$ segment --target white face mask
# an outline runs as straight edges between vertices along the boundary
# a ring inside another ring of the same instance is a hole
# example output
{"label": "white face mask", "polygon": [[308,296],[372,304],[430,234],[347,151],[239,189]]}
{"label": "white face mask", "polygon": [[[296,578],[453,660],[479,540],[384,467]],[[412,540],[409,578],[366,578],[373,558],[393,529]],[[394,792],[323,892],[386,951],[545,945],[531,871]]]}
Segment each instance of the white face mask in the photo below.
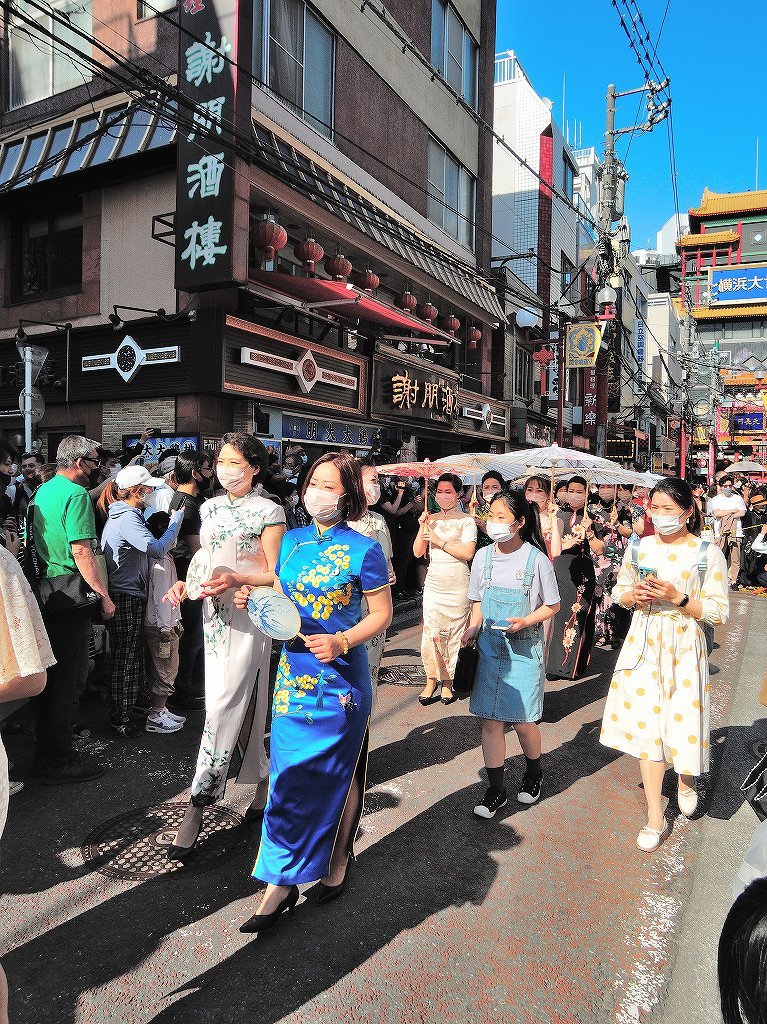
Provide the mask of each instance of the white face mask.
{"label": "white face mask", "polygon": [[663,536],[671,535],[680,531],[682,527],[681,516],[655,514],[650,516],[656,532]]}
{"label": "white face mask", "polygon": [[216,474],[222,486],[229,492],[239,489],[245,483],[246,477],[244,470],[229,467],[221,465],[216,467]]}
{"label": "white face mask", "polygon": [[366,483],[364,486],[364,491],[369,504],[373,505],[377,503],[381,496],[381,486],[377,483]]}
{"label": "white face mask", "polygon": [[513,529],[509,524],[501,523],[488,522],[486,526],[487,534],[493,542],[502,542],[512,540],[517,534],[519,529]]}
{"label": "white face mask", "polygon": [[304,496],[304,506],[308,514],[318,522],[323,523],[331,522],[341,517],[341,503],[346,495],[337,495],[319,488],[310,486],[306,490]]}

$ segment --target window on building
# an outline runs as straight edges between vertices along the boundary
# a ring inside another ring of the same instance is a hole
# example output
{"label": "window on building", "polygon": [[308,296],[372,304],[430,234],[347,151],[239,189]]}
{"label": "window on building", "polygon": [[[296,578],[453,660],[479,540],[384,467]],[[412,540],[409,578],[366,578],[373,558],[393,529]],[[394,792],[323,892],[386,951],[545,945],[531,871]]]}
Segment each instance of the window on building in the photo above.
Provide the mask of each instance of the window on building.
{"label": "window on building", "polygon": [[303,0],[260,0],[254,6],[253,73],[255,78],[265,84],[300,117],[325,136],[332,137],[334,101],[335,39],[332,31]]}
{"label": "window on building", "polygon": [[139,18],[148,18],[155,17],[157,13],[175,10],[178,6],[178,0],[138,0],[138,9],[137,13]]}
{"label": "window on building", "polygon": [[77,208],[31,217],[17,223],[12,234],[13,256],[12,299],[18,301],[80,291],[82,284],[82,210]]}
{"label": "window on building", "polygon": [[477,109],[477,84],[478,46],[452,5],[441,0],[432,0],[431,60],[433,65],[440,73],[455,92],[462,96],[473,109]]}
{"label": "window on building", "polygon": [[575,269],[574,265],[563,252],[561,255],[561,274],[560,289],[562,297],[571,298],[571,290],[574,279]]}
{"label": "window on building", "polygon": [[756,260],[763,261],[767,255],[767,221],[762,221],[748,223],[744,223],[742,227],[742,255],[744,261],[749,262]]}
{"label": "window on building", "polygon": [[83,59],[78,59],[76,51],[90,55],[88,44],[75,30],[92,33],[91,0],[49,0],[50,13],[45,13],[23,0],[18,0],[13,6],[16,13],[11,16],[8,32],[9,60],[9,108],[14,109],[66,91],[91,80],[92,72]]}
{"label": "window on building", "polygon": [[574,183],[577,172],[567,157],[566,153],[563,153],[563,163],[564,167],[563,174],[563,185],[562,190],[564,195],[572,202],[574,197]]}
{"label": "window on building", "polygon": [[430,137],[428,159],[427,215],[430,220],[463,245],[472,248],[474,241],[475,180],[471,174],[450,155],[440,143]]}
{"label": "window on building", "polygon": [[525,400],[529,400],[532,396],[532,364],[531,355],[529,351],[518,344],[515,349],[514,386],[515,397]]}

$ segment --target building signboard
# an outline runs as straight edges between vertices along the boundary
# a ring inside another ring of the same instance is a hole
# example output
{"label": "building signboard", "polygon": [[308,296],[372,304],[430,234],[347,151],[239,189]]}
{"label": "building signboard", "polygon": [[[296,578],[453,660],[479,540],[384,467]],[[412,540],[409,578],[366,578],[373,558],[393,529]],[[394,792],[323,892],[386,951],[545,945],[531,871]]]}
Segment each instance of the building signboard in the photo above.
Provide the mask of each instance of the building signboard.
{"label": "building signboard", "polygon": [[584,379],[584,386],[583,407],[582,426],[583,436],[591,439],[596,437],[597,418],[596,414],[597,398],[597,374],[594,366],[585,370]]}
{"label": "building signboard", "polygon": [[176,237],[176,289],[192,291],[223,285],[238,280],[238,262],[235,250],[235,154],[233,128],[237,125],[236,102],[237,84],[235,43],[237,39],[238,0],[183,0],[175,11],[179,22],[179,89],[184,117],[178,131],[175,229]]}
{"label": "building signboard", "polygon": [[144,364],[177,363],[180,359],[180,347],[176,345],[143,349],[130,335],[126,335],[114,351],[81,357],[81,369],[83,373],[113,369],[120,375],[125,383],[130,383]]}
{"label": "building signboard", "polygon": [[755,264],[751,263],[727,267],[714,267],[709,269],[709,305],[723,304],[760,303],[767,303],[767,263]]}
{"label": "building signboard", "polygon": [[283,414],[282,421],[283,439],[286,445],[302,442],[357,449],[366,449],[377,446],[388,437],[386,429],[366,423],[359,423],[287,414]]}
{"label": "building signboard", "polygon": [[739,433],[756,432],[761,432],[765,429],[765,425],[764,421],[765,417],[764,411],[751,411],[745,412],[734,413],[732,418],[734,430]]}
{"label": "building signboard", "polygon": [[636,355],[638,366],[641,372],[644,370],[645,353],[646,331],[645,322],[641,319],[636,320],[635,337]]}
{"label": "building signboard", "polygon": [[[171,436],[155,435],[147,439],[143,446],[142,455],[147,462],[160,462],[165,458],[187,452],[193,452],[199,450],[199,444],[200,440],[198,435],[175,435]],[[140,438],[138,434],[123,435],[123,448],[131,447],[139,444]]]}
{"label": "building signboard", "polygon": [[284,403],[301,406],[316,412],[318,416],[340,414],[364,415],[367,389],[367,360],[361,356],[315,343],[232,316],[227,316],[224,344],[224,378],[223,389],[225,393],[265,399],[282,407]]}
{"label": "building signboard", "polygon": [[565,364],[567,369],[576,369],[592,367],[596,359],[602,339],[602,326],[595,323],[573,323],[566,326]]}
{"label": "building signboard", "polygon": [[742,404],[736,404],[728,406],[718,406],[716,412],[716,438],[718,443],[745,444],[752,444],[756,440],[755,435],[766,432],[767,427],[765,410],[752,405]]}
{"label": "building signboard", "polygon": [[459,381],[457,376],[447,374],[428,364],[376,356],[374,364],[372,411],[378,415],[427,421],[444,424],[452,428],[459,413]]}

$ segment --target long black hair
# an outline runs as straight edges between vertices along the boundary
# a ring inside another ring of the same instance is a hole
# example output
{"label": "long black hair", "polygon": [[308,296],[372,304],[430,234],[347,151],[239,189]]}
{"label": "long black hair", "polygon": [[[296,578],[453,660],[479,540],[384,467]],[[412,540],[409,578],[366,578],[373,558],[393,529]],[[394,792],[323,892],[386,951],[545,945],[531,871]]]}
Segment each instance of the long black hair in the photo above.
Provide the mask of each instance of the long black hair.
{"label": "long black hair", "polygon": [[482,486],[487,480],[492,479],[498,482],[502,490],[506,487],[506,482],[503,477],[498,471],[490,470],[484,474],[481,480]]}
{"label": "long black hair", "polygon": [[539,512],[537,505],[527,500],[519,488],[507,488],[492,497],[490,507],[497,501],[503,501],[517,521],[524,519],[524,523],[519,532],[520,538],[539,549],[543,554],[547,554],[545,543],[541,531]]}
{"label": "long black hair", "polygon": [[657,493],[665,494],[683,511],[692,507],[692,511],[687,520],[687,528],[690,533],[696,536],[700,536],[702,525],[702,518],[700,510],[692,492],[692,489],[687,481],[674,477],[667,477],[654,486],[649,494],[649,501]]}
{"label": "long black hair", "polygon": [[758,1024],[765,1021],[765,1004],[767,1000],[767,974],[764,967],[767,962],[767,879],[761,878],[751,883],[733,904],[724,923],[718,946],[718,974],[722,1014],[725,1024]]}

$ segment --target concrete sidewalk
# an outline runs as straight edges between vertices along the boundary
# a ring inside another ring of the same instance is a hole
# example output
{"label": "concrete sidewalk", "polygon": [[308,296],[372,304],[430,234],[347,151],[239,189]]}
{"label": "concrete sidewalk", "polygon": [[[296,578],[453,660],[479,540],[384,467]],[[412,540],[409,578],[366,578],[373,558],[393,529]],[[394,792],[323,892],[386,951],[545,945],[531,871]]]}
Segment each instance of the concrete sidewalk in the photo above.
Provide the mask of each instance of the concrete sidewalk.
{"label": "concrete sidewalk", "polygon": [[[249,876],[260,834],[241,825],[235,813],[248,805],[252,791],[229,784],[225,808],[202,844],[198,861],[158,874],[170,823],[181,814],[202,728],[202,714],[192,715],[182,733],[119,742],[108,734],[104,706],[89,706],[93,737],[82,746],[108,760],[111,772],[91,784],[47,789],[31,782],[13,801],[3,846],[0,949],[11,982],[13,1024],[106,1024],[256,1022],[260,1024],[421,1024],[427,1022],[590,1024],[643,1021],[660,1006],[671,977],[668,1007],[679,997],[674,1024],[717,1019],[697,1015],[681,965],[672,972],[679,928],[694,930],[701,908],[682,916],[709,861],[710,834],[721,828],[729,869],[716,866],[721,904],[748,830],[736,832],[720,818],[689,822],[677,816],[672,835],[656,856],[641,855],[633,841],[645,818],[637,765],[598,743],[601,714],[615,653],[596,650],[590,675],[572,684],[548,683],[544,717],[543,799],[530,809],[511,801],[493,822],[480,821],[471,810],[484,791],[478,723],[464,702],[420,708],[415,685],[381,685],[374,727],[363,830],[349,888],[343,899],[320,909],[302,899],[293,920],[259,940],[240,935],[238,926],[255,908],[258,886]],[[721,729],[742,656],[744,667],[762,656],[766,604],[736,596],[713,687]],[[387,648],[386,665],[416,670],[421,631],[401,618]],[[30,760],[29,733],[7,738],[17,777],[24,777]],[[512,794],[524,768],[517,743],[509,736],[508,784]]]}

